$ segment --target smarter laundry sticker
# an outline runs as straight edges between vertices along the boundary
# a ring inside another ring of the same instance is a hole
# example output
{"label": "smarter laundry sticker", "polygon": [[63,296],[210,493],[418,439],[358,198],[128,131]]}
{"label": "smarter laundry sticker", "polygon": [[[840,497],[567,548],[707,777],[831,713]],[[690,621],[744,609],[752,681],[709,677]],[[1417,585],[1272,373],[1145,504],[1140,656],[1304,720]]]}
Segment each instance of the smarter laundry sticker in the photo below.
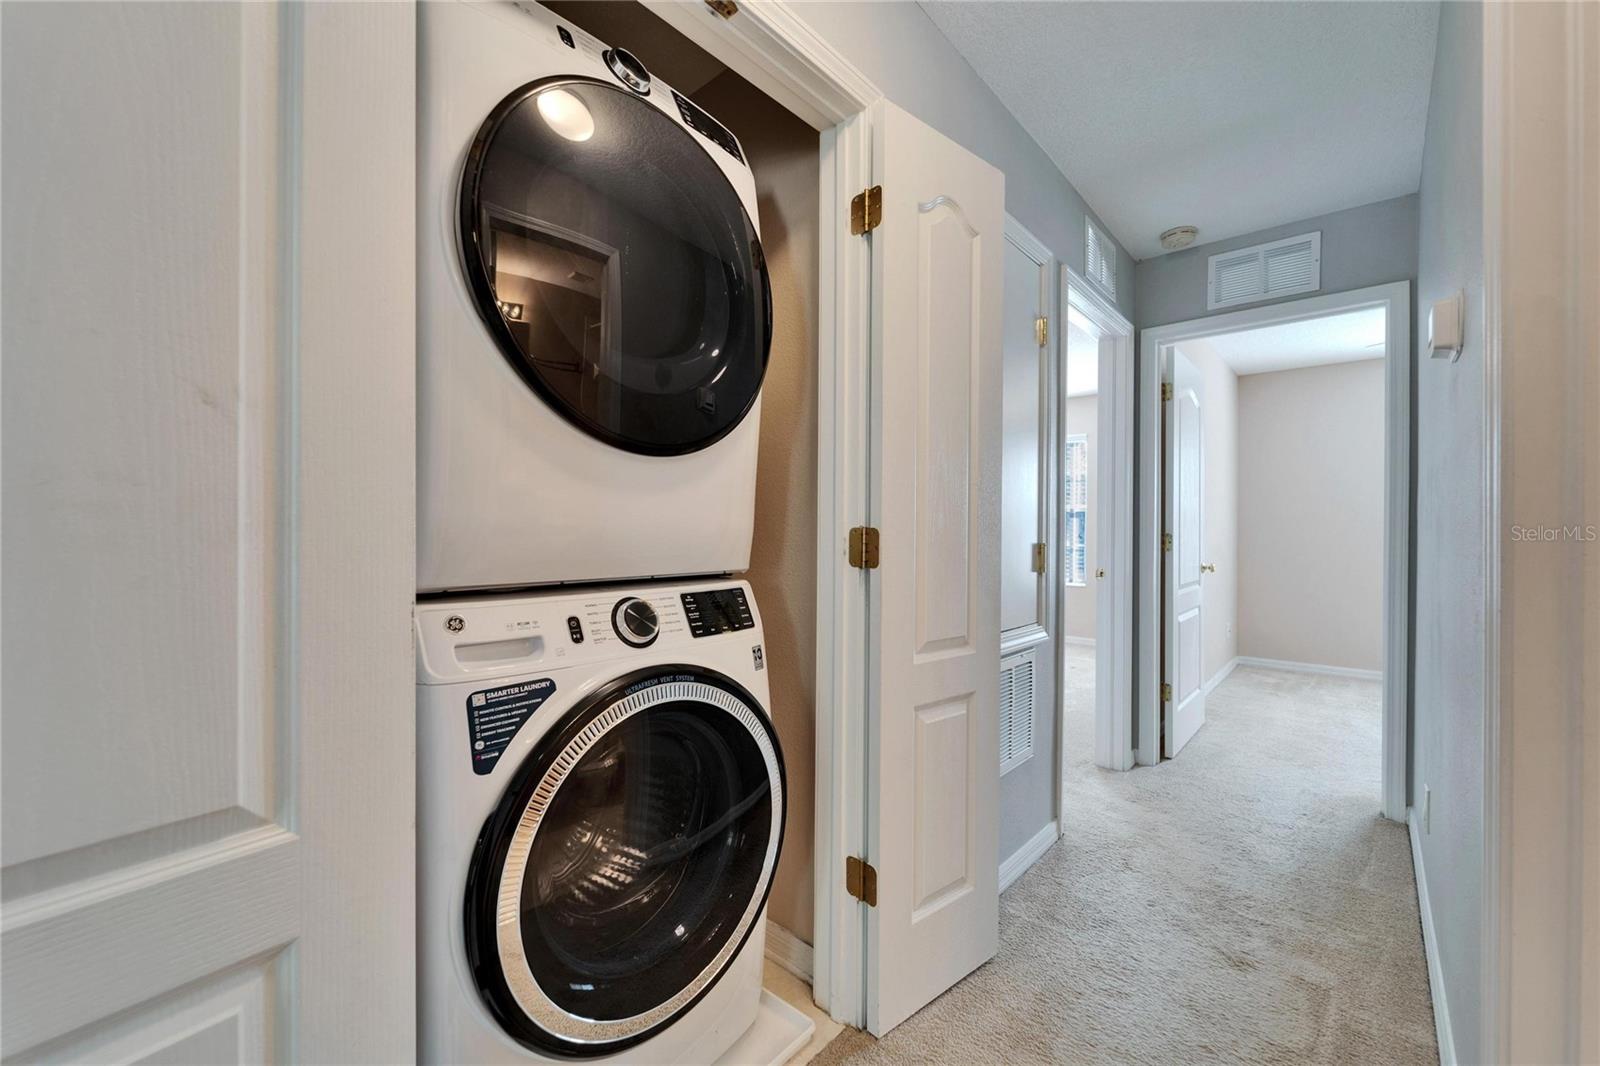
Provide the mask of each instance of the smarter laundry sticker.
{"label": "smarter laundry sticker", "polygon": [[466,700],[472,763],[475,774],[484,775],[490,773],[501,755],[523,724],[555,691],[554,679],[545,678],[472,693]]}

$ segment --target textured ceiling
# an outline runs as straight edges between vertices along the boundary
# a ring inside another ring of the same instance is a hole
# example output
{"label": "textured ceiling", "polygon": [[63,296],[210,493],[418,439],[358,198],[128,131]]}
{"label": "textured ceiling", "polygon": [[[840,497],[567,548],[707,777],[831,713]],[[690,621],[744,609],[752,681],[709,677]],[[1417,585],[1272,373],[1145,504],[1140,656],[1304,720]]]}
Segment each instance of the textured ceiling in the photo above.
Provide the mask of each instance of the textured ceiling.
{"label": "textured ceiling", "polygon": [[1210,352],[1223,360],[1239,375],[1244,375],[1380,358],[1385,355],[1386,321],[1384,308],[1378,307],[1184,342],[1180,348]]}
{"label": "textured ceiling", "polygon": [[1414,192],[1418,189],[1437,23],[1437,3],[1251,2],[960,2],[921,0],[925,11],[1068,177],[1121,243],[1138,259],[1161,254],[1159,232],[1182,223],[1199,226],[1202,243]]}

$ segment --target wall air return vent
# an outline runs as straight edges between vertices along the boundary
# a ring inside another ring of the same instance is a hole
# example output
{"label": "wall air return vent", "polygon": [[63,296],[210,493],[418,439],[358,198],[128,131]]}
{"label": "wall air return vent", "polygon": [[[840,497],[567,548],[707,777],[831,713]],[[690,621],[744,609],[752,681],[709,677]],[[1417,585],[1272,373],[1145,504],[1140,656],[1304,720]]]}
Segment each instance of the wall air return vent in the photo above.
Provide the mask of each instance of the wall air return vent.
{"label": "wall air return vent", "polygon": [[1210,310],[1315,291],[1320,288],[1320,231],[1210,256],[1208,262],[1208,283],[1207,306]]}
{"label": "wall air return vent", "polygon": [[1114,301],[1116,294],[1117,252],[1115,244],[1086,217],[1085,276]]}
{"label": "wall air return vent", "polygon": [[1035,715],[1034,652],[1030,650],[1003,659],[1001,663],[1000,706],[1000,772],[1003,776],[1032,756]]}

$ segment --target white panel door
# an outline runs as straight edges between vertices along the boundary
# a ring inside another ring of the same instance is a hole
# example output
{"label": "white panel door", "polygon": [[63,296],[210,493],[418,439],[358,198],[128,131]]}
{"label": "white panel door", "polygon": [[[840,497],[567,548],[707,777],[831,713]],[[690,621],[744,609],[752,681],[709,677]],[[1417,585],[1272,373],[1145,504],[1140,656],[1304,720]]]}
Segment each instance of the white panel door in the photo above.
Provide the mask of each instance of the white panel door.
{"label": "white panel door", "polygon": [[413,543],[414,13],[403,6],[203,4],[3,5],[3,484],[3,784],[0,868],[0,1054],[9,1061],[401,1061],[414,1056],[411,597]]}
{"label": "white panel door", "polygon": [[1205,722],[1205,711],[1202,660],[1202,553],[1204,549],[1203,498],[1203,382],[1199,370],[1181,352],[1173,350],[1169,397],[1165,400],[1164,543],[1164,649],[1163,756],[1174,757]]}
{"label": "white panel door", "polygon": [[[1047,335],[1041,334],[1039,321],[1048,321],[1052,259],[1049,252],[1015,221],[1007,217],[1004,250],[1002,504],[1000,551],[1002,636],[1005,643],[1047,638],[1051,613],[1051,584],[1044,566],[1036,566],[1036,558],[1048,563],[1048,552],[1036,553],[1036,545],[1045,545],[1050,519],[1050,383]],[[1054,671],[1051,664],[1041,663],[1038,669],[1047,677]]]}
{"label": "white panel door", "polygon": [[867,1028],[882,1035],[994,954],[998,938],[998,795],[999,573],[994,546],[1000,530],[1001,334],[1004,178],[1001,173],[891,104],[874,108],[874,173],[883,190],[882,223],[871,235],[873,271],[873,497],[882,557],[870,609],[868,856],[877,869],[877,906],[868,910]]}

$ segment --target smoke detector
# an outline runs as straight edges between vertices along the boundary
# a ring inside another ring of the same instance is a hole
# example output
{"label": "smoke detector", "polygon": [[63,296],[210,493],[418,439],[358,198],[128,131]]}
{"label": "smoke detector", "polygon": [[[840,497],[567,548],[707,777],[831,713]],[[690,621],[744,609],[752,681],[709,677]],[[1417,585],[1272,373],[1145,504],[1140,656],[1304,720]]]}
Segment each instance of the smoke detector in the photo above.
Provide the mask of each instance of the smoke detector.
{"label": "smoke detector", "polygon": [[1161,233],[1159,239],[1163,248],[1170,251],[1174,251],[1187,247],[1194,242],[1198,234],[1198,228],[1189,224],[1168,229]]}

